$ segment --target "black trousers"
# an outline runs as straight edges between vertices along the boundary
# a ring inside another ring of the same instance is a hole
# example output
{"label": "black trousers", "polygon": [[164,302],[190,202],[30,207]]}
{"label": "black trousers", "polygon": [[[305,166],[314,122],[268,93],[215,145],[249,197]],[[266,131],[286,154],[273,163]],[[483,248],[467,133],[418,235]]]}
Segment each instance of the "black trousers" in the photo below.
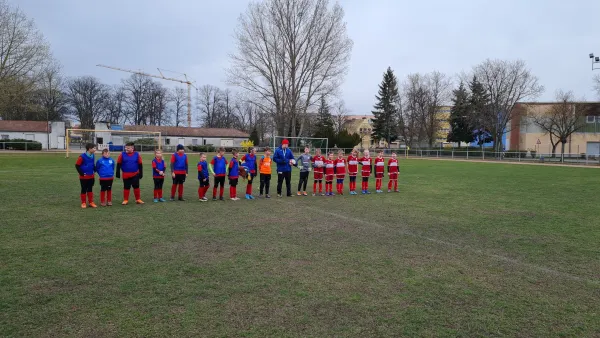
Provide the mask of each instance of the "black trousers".
{"label": "black trousers", "polygon": [[236,187],[238,183],[238,178],[232,178],[234,179],[229,179],[229,185],[232,187]]}
{"label": "black trousers", "polygon": [[153,178],[154,184],[154,189],[157,190],[163,189],[164,179],[165,178]]}
{"label": "black trousers", "polygon": [[278,173],[277,194],[280,195],[282,194],[282,185],[284,180],[285,180],[286,186],[286,190],[287,196],[291,196],[291,188],[290,184],[291,176],[291,171],[287,172],[284,172]]}
{"label": "black trousers", "polygon": [[128,190],[133,187],[134,189],[138,189],[139,187],[139,175],[136,175],[136,176],[126,179],[123,180],[125,190]]}
{"label": "black trousers", "polygon": [[173,177],[173,183],[174,185],[179,184],[184,184],[184,183],[186,179],[186,175],[184,174],[177,174],[176,174],[174,179]]}
{"label": "black trousers", "polygon": [[112,189],[113,179],[109,179],[111,180],[99,180],[101,189],[101,191],[111,191]]}
{"label": "black trousers", "polygon": [[225,176],[215,176],[214,179],[214,186],[216,189],[219,185],[219,183],[221,187],[224,187],[225,180]]}
{"label": "black trousers", "polygon": [[268,196],[270,186],[271,174],[262,174],[261,172],[260,177],[260,195],[264,194],[263,193],[263,190]]}
{"label": "black trousers", "polygon": [[93,178],[90,179],[80,179],[81,190],[81,194],[85,194],[93,191],[92,189],[96,180]]}
{"label": "black trousers", "polygon": [[298,191],[306,191],[309,174],[308,170],[307,172],[300,172],[300,176],[298,186]]}

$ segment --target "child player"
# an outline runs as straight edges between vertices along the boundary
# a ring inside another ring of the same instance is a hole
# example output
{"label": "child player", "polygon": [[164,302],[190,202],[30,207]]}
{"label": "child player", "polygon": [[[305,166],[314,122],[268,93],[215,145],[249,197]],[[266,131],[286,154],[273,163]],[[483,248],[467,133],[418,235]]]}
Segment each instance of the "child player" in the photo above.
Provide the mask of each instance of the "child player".
{"label": "child player", "polygon": [[233,149],[232,153],[233,157],[229,163],[228,170],[227,169],[228,174],[230,190],[230,200],[235,201],[240,200],[237,196],[237,187],[239,176],[239,169],[238,154],[238,150]]}
{"label": "child player", "polygon": [[383,150],[379,150],[378,155],[375,159],[375,166],[376,188],[376,193],[382,193],[382,182],[385,172],[385,160],[383,157]]}
{"label": "child player", "polygon": [[323,197],[322,188],[322,183],[324,171],[324,164],[325,158],[321,155],[321,151],[318,147],[312,161],[314,170],[314,173],[313,196],[316,196],[317,192],[317,183],[319,188],[319,194]]}
{"label": "child player", "polygon": [[210,186],[209,182],[209,176],[208,165],[206,161],[206,153],[200,153],[200,160],[197,165],[199,185],[198,192],[199,199],[201,202],[205,202],[209,199],[206,198],[206,193]]}
{"label": "child player", "polygon": [[307,188],[308,179],[311,169],[312,161],[312,157],[310,154],[310,148],[305,146],[304,153],[305,154],[301,154],[297,159],[296,163],[296,167],[300,167],[300,172],[297,196],[302,196],[300,195],[306,196],[308,195],[306,190]]}
{"label": "child player", "polygon": [[96,163],[96,171],[99,176],[99,180],[101,188],[100,197],[101,206],[112,206],[112,186],[114,178],[115,166],[115,162],[110,156],[109,149],[102,149],[102,156]]}
{"label": "child player", "polygon": [[346,172],[346,159],[344,158],[344,154],[343,150],[339,150],[338,153],[338,157],[334,162],[336,176],[337,182],[336,187],[337,192],[339,195],[343,195],[343,185]]}
{"label": "child player", "polygon": [[392,157],[388,162],[388,173],[389,177],[388,188],[388,193],[391,192],[392,187],[392,183],[394,188],[394,192],[399,192],[398,189],[398,181],[399,169],[396,151],[392,153]]}
{"label": "child player", "polygon": [[348,165],[349,185],[350,195],[357,195],[356,190],[356,178],[358,171],[358,161],[357,152],[356,150],[352,150],[352,152],[349,156],[347,160]]}
{"label": "child player", "polygon": [[90,207],[95,209],[97,206],[93,200],[93,191],[92,189],[95,182],[95,157],[96,145],[87,142],[86,147],[86,151],[79,156],[76,162],[75,167],[78,173],[81,187],[80,200],[81,198],[81,208],[87,208],[86,197]]}
{"label": "child player", "polygon": [[333,158],[333,153],[329,152],[327,160],[324,161],[325,169],[325,175],[326,191],[325,195],[328,196],[334,196],[334,194],[332,190],[334,174],[335,174],[335,166]]}
{"label": "child player", "polygon": [[120,154],[117,160],[116,178],[121,178],[121,170],[123,174],[124,192],[124,199],[121,205],[127,205],[130,194],[130,189],[134,188],[134,196],[137,204],[145,204],[141,199],[141,195],[139,186],[140,180],[143,176],[143,168],[141,155],[135,151],[133,142],[130,142],[125,145],[125,151]]}
{"label": "child player", "polygon": [[225,149],[222,147],[218,149],[217,156],[213,157],[209,165],[209,171],[214,177],[213,197],[213,201],[216,201],[217,192],[217,188],[220,184],[219,196],[219,200],[223,201],[224,185],[227,168],[227,161],[224,156]]}
{"label": "child player", "polygon": [[369,150],[365,149],[363,152],[363,157],[359,158],[358,160],[361,165],[362,187],[362,194],[371,194],[368,190],[368,184],[369,176],[371,175],[372,167],[372,159],[370,156]]}
{"label": "child player", "polygon": [[171,188],[171,193],[170,200],[174,202],[175,193],[178,189],[178,201],[184,201],[183,195],[184,187],[184,183],[188,174],[188,159],[183,145],[178,143],[176,150],[177,150],[171,157],[170,163],[171,175],[173,179],[173,184]]}
{"label": "child player", "polygon": [[269,191],[271,176],[272,169],[271,168],[272,160],[270,156],[271,155],[271,151],[269,147],[264,148],[264,156],[262,156],[259,163],[260,181],[260,188],[259,197],[263,197],[263,190],[266,194],[266,198],[270,198]]}
{"label": "child player", "polygon": [[155,150],[155,157],[152,161],[152,165],[154,188],[154,195],[153,202],[157,203],[158,202],[165,202],[165,199],[163,197],[163,187],[165,175],[166,167],[161,150]]}
{"label": "child player", "polygon": [[244,155],[241,159],[242,164],[247,167],[249,171],[248,174],[248,178],[245,197],[247,199],[255,199],[252,195],[252,186],[254,178],[257,176],[257,162],[256,151],[254,147],[250,147],[247,154]]}

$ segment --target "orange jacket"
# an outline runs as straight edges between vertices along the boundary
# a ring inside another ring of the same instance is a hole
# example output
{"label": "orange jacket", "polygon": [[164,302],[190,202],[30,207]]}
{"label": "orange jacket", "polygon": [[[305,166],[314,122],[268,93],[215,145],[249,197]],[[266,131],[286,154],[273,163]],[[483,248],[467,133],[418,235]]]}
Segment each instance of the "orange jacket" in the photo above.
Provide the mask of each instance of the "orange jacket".
{"label": "orange jacket", "polygon": [[262,174],[271,174],[272,171],[271,170],[272,159],[269,157],[264,156],[260,159],[259,166],[259,172]]}

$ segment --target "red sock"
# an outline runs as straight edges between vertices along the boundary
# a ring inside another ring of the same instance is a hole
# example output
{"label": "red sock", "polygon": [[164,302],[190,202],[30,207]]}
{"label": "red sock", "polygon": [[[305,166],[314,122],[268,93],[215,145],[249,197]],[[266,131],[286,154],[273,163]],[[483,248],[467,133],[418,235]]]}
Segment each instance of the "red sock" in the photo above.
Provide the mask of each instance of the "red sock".
{"label": "red sock", "polygon": [[177,185],[179,186],[178,196],[180,199],[183,198],[184,185],[182,184]]}
{"label": "red sock", "polygon": [[394,190],[397,191],[398,189],[398,180],[396,180],[398,179],[394,180]]}
{"label": "red sock", "polygon": [[250,183],[248,183],[246,190],[246,194],[251,195],[252,193],[252,184]]}
{"label": "red sock", "polygon": [[107,202],[112,202],[112,190],[108,190],[107,192],[106,190],[106,194]]}
{"label": "red sock", "polygon": [[154,189],[153,192],[153,198],[156,199],[157,199],[157,189]]}
{"label": "red sock", "polygon": [[86,194],[80,194],[81,203],[84,204],[86,203]]}
{"label": "red sock", "polygon": [[388,190],[391,190],[392,186],[392,181],[391,179],[388,183]]}
{"label": "red sock", "polygon": [[349,190],[352,191],[353,191],[353,183],[351,180],[349,183]]}
{"label": "red sock", "polygon": [[237,186],[235,186],[233,187],[233,191],[234,197],[238,198],[237,197]]}
{"label": "red sock", "polygon": [[317,183],[318,182],[314,181],[313,186],[313,194],[316,194]]}
{"label": "red sock", "polygon": [[230,198],[233,198],[234,197],[233,188],[234,187],[230,186],[229,189]]}
{"label": "red sock", "polygon": [[106,191],[101,191],[100,194],[100,200],[101,204],[104,204],[106,199]]}
{"label": "red sock", "polygon": [[131,190],[127,189],[126,190],[125,189],[123,193],[124,199],[124,201],[128,201],[129,199],[130,191]]}
{"label": "red sock", "polygon": [[169,197],[173,198],[175,197],[176,189],[177,189],[177,185],[175,184],[173,184],[171,188],[171,196]]}
{"label": "red sock", "polygon": [[199,187],[198,190],[198,196],[200,200],[202,197],[202,195],[203,187]]}
{"label": "red sock", "polygon": [[141,197],[140,188],[134,188],[134,194],[136,201],[141,199]]}
{"label": "red sock", "polygon": [[203,197],[205,197],[207,192],[209,188],[208,186],[206,187],[204,187],[203,193]]}
{"label": "red sock", "polygon": [[157,196],[158,198],[162,198],[163,196],[163,191],[162,189],[158,189],[157,192]]}
{"label": "red sock", "polygon": [[318,183],[319,189],[319,193],[322,193],[322,182],[320,182]]}
{"label": "red sock", "polygon": [[93,192],[88,192],[87,195],[88,201],[89,203],[93,203],[94,201],[94,197],[93,199],[94,195]]}
{"label": "red sock", "polygon": [[222,198],[223,198],[224,190],[224,186],[220,186],[219,197]]}
{"label": "red sock", "polygon": [[217,186],[213,187],[213,199],[215,199],[217,195],[217,187],[215,187]]}

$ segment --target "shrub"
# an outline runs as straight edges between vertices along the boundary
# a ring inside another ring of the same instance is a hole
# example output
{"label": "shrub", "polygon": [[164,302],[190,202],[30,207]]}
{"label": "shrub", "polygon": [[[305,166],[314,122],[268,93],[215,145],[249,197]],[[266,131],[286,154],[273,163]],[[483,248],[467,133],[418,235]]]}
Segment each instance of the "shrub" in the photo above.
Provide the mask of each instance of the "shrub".
{"label": "shrub", "polygon": [[7,143],[2,143],[2,149],[13,150],[18,150],[37,151],[42,150],[42,145],[40,142],[23,139],[6,139],[1,141]]}
{"label": "shrub", "polygon": [[188,146],[189,151],[196,152],[214,152],[216,151],[215,147],[211,144],[207,144],[209,145],[196,145]]}

